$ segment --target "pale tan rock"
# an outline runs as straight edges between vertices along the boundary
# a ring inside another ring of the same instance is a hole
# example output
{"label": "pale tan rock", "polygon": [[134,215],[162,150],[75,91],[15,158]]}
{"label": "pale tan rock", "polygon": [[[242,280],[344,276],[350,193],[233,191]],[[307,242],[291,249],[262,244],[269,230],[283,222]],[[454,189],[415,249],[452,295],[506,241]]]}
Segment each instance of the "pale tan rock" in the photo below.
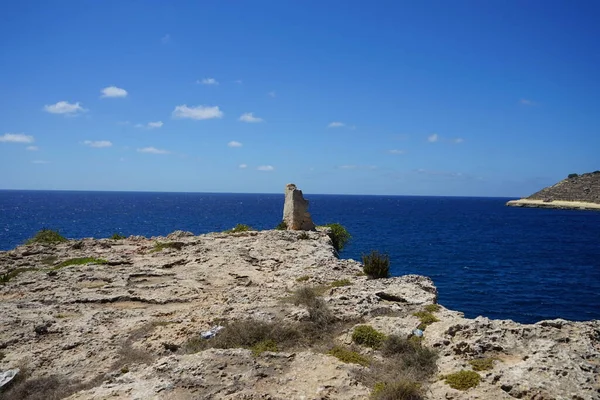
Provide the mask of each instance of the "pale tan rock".
{"label": "pale tan rock", "polygon": [[312,221],[308,208],[309,202],[303,198],[302,191],[296,188],[296,185],[292,184],[287,184],[285,190],[285,200],[283,214],[283,222],[285,222],[288,230],[302,230],[307,231],[315,229],[315,225]]}

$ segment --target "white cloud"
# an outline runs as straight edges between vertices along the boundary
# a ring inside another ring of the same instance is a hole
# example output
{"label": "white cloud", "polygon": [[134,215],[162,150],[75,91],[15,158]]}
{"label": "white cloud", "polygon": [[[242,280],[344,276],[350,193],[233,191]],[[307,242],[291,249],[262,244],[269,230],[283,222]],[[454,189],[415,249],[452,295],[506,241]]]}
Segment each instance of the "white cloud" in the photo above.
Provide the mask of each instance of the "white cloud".
{"label": "white cloud", "polygon": [[262,165],[264,166],[258,166],[256,170],[263,171],[269,172],[274,170],[275,168],[273,166],[269,165]]}
{"label": "white cloud", "polygon": [[50,163],[48,161],[40,160],[36,160],[32,161],[32,163],[37,164],[46,164]]}
{"label": "white cloud", "polygon": [[229,147],[242,147],[243,144],[237,141],[231,141],[226,145]]}
{"label": "white cloud", "polygon": [[276,96],[276,92],[274,91],[272,91],[268,93],[268,97],[269,96],[273,98],[277,97]]}
{"label": "white cloud", "polygon": [[248,112],[250,113],[245,113],[240,116],[239,120],[244,122],[253,123],[257,123],[265,121],[261,118],[257,117],[254,116],[252,112]]}
{"label": "white cloud", "polygon": [[388,153],[398,155],[406,154],[406,152],[405,150],[393,149],[388,151],[390,152]]}
{"label": "white cloud", "polygon": [[175,118],[188,118],[192,119],[201,120],[216,118],[222,118],[224,114],[219,108],[218,106],[211,107],[205,106],[199,105],[201,106],[189,107],[186,104],[182,105],[176,106],[171,115]]}
{"label": "white cloud", "polygon": [[99,148],[111,147],[112,146],[112,142],[104,140],[98,141],[93,141],[87,140],[83,142],[83,144],[90,147]]}
{"label": "white cloud", "polygon": [[33,143],[34,141],[34,137],[32,136],[26,135],[22,133],[7,133],[1,136],[0,137],[0,142],[24,143]]}
{"label": "white cloud", "polygon": [[335,128],[344,127],[345,125],[345,123],[335,121],[337,122],[332,122],[327,126],[330,128]]}
{"label": "white cloud", "polygon": [[534,106],[537,105],[537,102],[527,99],[520,99],[519,103],[522,105],[530,106]]}
{"label": "white cloud", "polygon": [[464,139],[462,138],[456,138],[452,140],[454,142],[452,143],[459,144],[464,142]]}
{"label": "white cloud", "polygon": [[39,147],[35,146],[30,146],[26,147],[26,150],[31,151],[38,151],[39,149]]}
{"label": "white cloud", "polygon": [[161,42],[164,44],[168,43],[170,40],[171,39],[170,34],[168,34],[164,35],[161,39]]}
{"label": "white cloud", "polygon": [[377,166],[373,165],[342,165],[338,167],[339,169],[350,170],[373,170],[378,168]]}
{"label": "white cloud", "polygon": [[241,169],[243,169],[247,168],[247,164],[240,164],[238,167]]}
{"label": "white cloud", "polygon": [[123,98],[127,96],[128,92],[124,89],[114,86],[108,86],[110,87],[103,88],[101,91],[102,95],[100,96],[103,98]]}
{"label": "white cloud", "polygon": [[144,148],[138,148],[137,151],[141,153],[158,154],[169,154],[170,152],[166,150],[160,149],[158,149],[154,147],[146,147]]}
{"label": "white cloud", "polygon": [[438,141],[439,139],[439,135],[437,133],[431,134],[433,135],[428,136],[427,141],[431,143],[434,143]]}
{"label": "white cloud", "polygon": [[165,124],[161,121],[157,121],[155,122],[149,122],[147,125],[149,129],[160,128]]}
{"label": "white cloud", "polygon": [[49,105],[44,105],[44,111],[55,114],[62,114],[73,115],[79,112],[83,112],[88,111],[82,107],[79,102],[73,104],[66,101],[60,101],[55,104]]}
{"label": "white cloud", "polygon": [[198,80],[197,82],[198,84],[207,85],[219,85],[219,83],[216,79],[212,78],[205,78],[201,80]]}

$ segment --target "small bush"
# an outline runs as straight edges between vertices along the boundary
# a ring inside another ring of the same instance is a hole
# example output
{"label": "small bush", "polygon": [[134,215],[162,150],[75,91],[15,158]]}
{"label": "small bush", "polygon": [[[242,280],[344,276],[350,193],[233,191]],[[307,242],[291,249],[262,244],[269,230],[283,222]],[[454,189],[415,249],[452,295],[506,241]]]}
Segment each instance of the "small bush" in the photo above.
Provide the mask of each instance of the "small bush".
{"label": "small bush", "polygon": [[437,322],[440,320],[431,313],[426,311],[419,311],[421,312],[417,312],[413,313],[413,315],[419,318],[421,322],[418,327],[418,329],[425,330],[427,326],[431,325],[432,323]]}
{"label": "small bush", "polygon": [[570,179],[577,178],[579,175],[575,173],[570,174],[568,175],[568,179]]}
{"label": "small bush", "polygon": [[308,275],[303,275],[305,276],[301,276],[297,278],[296,279],[297,282],[305,282],[309,280],[310,278],[310,276]]}
{"label": "small bush", "polygon": [[359,353],[346,348],[341,346],[335,346],[326,354],[328,354],[333,356],[345,363],[349,363],[358,364],[364,366],[369,366],[370,362],[369,359]]}
{"label": "small bush", "polygon": [[381,254],[377,251],[372,251],[370,254],[362,256],[363,266],[363,270],[367,276],[377,279],[382,278],[387,278],[390,276],[389,271],[389,258],[387,254]]}
{"label": "small bush", "polygon": [[278,230],[287,230],[287,223],[285,221],[281,221],[276,227],[275,229]]}
{"label": "small bush", "polygon": [[378,349],[383,343],[386,338],[384,334],[376,330],[372,327],[368,325],[358,325],[354,330],[352,335],[352,339],[355,343],[376,349]]}
{"label": "small bush", "polygon": [[165,249],[173,249],[180,250],[183,248],[184,244],[183,242],[157,242],[154,246],[151,252],[159,252]]}
{"label": "small bush", "polygon": [[315,287],[305,286],[296,290],[291,297],[291,301],[296,305],[304,305],[309,313],[309,320],[314,324],[321,329],[326,330],[330,329],[330,325],[336,321],[336,319],[325,302],[320,296],[327,287]]}
{"label": "small bush", "polygon": [[254,356],[258,356],[264,352],[266,351],[273,352],[277,352],[278,350],[277,343],[272,339],[268,339],[259,342],[254,345],[251,349]]}
{"label": "small bush", "polygon": [[44,228],[36,233],[33,238],[28,239],[25,243],[26,245],[37,244],[47,245],[56,244],[69,241],[64,237],[56,230],[52,230]]}
{"label": "small bush", "polygon": [[2,274],[0,274],[0,282],[1,284],[5,284],[19,275],[24,272],[31,271],[35,271],[36,269],[37,268],[25,267],[21,267],[13,270],[9,272]]}
{"label": "small bush", "polygon": [[298,235],[298,239],[302,240],[306,240],[310,239],[310,237],[308,233],[306,232],[302,232]]}
{"label": "small bush", "polygon": [[341,287],[348,286],[352,285],[352,282],[348,279],[341,279],[343,280],[338,280],[334,281],[330,284],[332,288],[333,287]]}
{"label": "small bush", "polygon": [[461,371],[445,376],[445,383],[449,385],[452,388],[459,390],[465,390],[476,387],[479,383],[481,378],[479,374],[473,371],[461,370]]}
{"label": "small bush", "polygon": [[332,243],[336,251],[339,252],[342,250],[351,238],[351,236],[344,226],[338,223],[330,223],[323,226],[330,228],[330,232],[328,234],[332,241]]}
{"label": "small bush", "polygon": [[126,237],[118,233],[113,233],[113,234],[110,238],[110,239],[115,240],[119,240],[126,239]]}
{"label": "small bush", "polygon": [[474,359],[469,361],[469,363],[472,367],[474,371],[482,371],[489,370],[493,369],[494,363],[494,359],[492,358],[477,358],[479,359]]}
{"label": "small bush", "polygon": [[414,378],[424,378],[434,372],[437,369],[436,362],[438,355],[434,350],[422,346],[420,340],[413,340],[414,336],[408,339],[402,338],[396,335],[390,335],[383,343],[381,350],[382,354],[387,357],[395,360],[396,367],[406,370],[413,371]]}
{"label": "small bush", "polygon": [[389,382],[379,382],[375,384],[371,397],[374,400],[422,400],[422,395],[420,385],[414,382],[401,380],[403,381]]}
{"label": "small bush", "polygon": [[431,313],[436,312],[440,310],[440,306],[437,304],[430,304],[426,306],[425,305],[424,309],[426,312],[430,312]]}
{"label": "small bush", "polygon": [[250,226],[243,224],[237,224],[235,227],[229,230],[224,231],[224,233],[234,233],[245,232],[253,230]]}
{"label": "small bush", "polygon": [[67,260],[61,263],[54,267],[48,268],[51,270],[55,270],[66,267],[75,265],[96,264],[105,264],[109,262],[104,259],[89,257],[83,258],[75,258]]}

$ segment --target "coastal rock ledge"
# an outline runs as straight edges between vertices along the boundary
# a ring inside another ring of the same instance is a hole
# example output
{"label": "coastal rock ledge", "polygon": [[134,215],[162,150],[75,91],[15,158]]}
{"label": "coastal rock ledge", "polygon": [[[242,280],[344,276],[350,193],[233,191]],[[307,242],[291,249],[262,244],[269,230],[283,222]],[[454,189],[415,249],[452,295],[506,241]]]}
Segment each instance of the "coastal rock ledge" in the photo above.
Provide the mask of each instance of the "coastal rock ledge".
{"label": "coastal rock ledge", "polygon": [[[368,399],[373,389],[361,378],[368,367],[344,362],[327,353],[335,345],[350,346],[354,324],[367,324],[387,335],[409,336],[422,323],[414,313],[429,309],[437,319],[423,330],[422,346],[437,351],[436,371],[423,385],[426,399],[600,399],[600,321],[572,322],[558,319],[527,325],[508,320],[466,319],[462,313],[434,306],[438,293],[430,278],[413,275],[384,279],[367,279],[357,261],[338,259],[327,234],[319,231],[272,231],[195,235],[179,231],[167,237],[112,239],[83,239],[50,246],[26,245],[0,254],[0,373],[18,368],[31,387],[45,381],[44,392],[28,398],[43,399],[57,385],[64,387],[68,400],[103,399]],[[244,348],[185,350],[193,337],[201,343],[226,332],[212,327],[250,318],[265,321],[295,322],[309,318],[306,308],[288,300],[294,291],[305,285],[319,287],[324,303],[337,319],[349,323],[327,343],[316,346],[300,344],[291,351],[279,351],[272,347],[260,353]],[[444,377],[461,370],[473,370],[472,360],[489,359],[489,368],[479,371],[480,383],[465,391],[451,388]],[[357,345],[353,348],[365,358],[376,360],[381,354],[370,348]],[[12,382],[0,390],[0,398],[7,398],[19,383]],[[65,262],[90,258],[88,263]]]}

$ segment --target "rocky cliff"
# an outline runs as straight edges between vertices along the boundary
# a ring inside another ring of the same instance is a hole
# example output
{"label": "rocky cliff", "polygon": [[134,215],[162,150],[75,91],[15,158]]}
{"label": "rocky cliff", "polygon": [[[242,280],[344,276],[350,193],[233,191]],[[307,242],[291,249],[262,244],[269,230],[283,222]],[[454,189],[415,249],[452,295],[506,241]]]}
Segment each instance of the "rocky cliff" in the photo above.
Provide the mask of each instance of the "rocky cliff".
{"label": "rocky cliff", "polygon": [[507,205],[512,206],[531,207],[554,208],[568,208],[581,209],[600,210],[600,171],[596,171],[591,173],[586,173],[581,175],[573,174],[554,185],[543,189],[526,198],[519,200],[510,201]]}
{"label": "rocky cliff", "polygon": [[[0,372],[20,368],[18,376],[0,392],[2,399],[175,399],[364,399],[395,386],[381,384],[402,370],[419,381],[414,397],[377,397],[382,398],[473,399],[600,399],[600,321],[576,322],[553,320],[525,326],[508,320],[467,319],[459,312],[436,306],[438,292],[429,278],[413,275],[384,279],[367,279],[357,261],[338,259],[326,232],[256,231],[229,234],[218,233],[196,236],[181,231],[159,238],[87,239],[47,246],[27,245],[0,254]],[[227,344],[225,338],[274,334],[288,338],[277,343],[269,340],[239,348]],[[403,364],[384,364],[393,346],[377,347],[377,339],[397,337],[395,352]],[[368,325],[380,333],[357,337],[356,325]],[[466,371],[463,390],[449,378],[459,371]],[[307,287],[319,294],[319,298],[302,299]],[[295,337],[289,327],[312,327]],[[415,358],[402,358],[402,352],[412,352]],[[239,321],[245,321],[247,330],[239,330]]]}

